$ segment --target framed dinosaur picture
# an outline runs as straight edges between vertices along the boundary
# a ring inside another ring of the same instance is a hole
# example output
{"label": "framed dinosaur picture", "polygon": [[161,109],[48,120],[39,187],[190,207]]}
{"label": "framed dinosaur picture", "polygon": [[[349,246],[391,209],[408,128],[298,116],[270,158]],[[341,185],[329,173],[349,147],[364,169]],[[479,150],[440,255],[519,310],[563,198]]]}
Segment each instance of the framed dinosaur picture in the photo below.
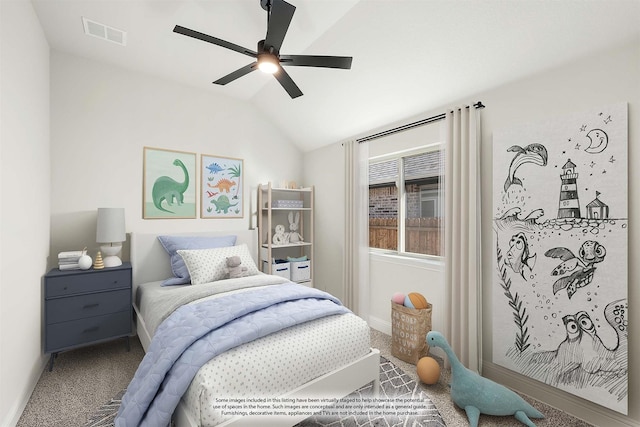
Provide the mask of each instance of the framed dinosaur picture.
{"label": "framed dinosaur picture", "polygon": [[244,168],[242,159],[201,154],[201,182],[200,189],[201,218],[243,218],[243,184]]}
{"label": "framed dinosaur picture", "polygon": [[177,219],[196,218],[196,154],[194,153],[147,147],[144,147],[143,186],[143,219]]}

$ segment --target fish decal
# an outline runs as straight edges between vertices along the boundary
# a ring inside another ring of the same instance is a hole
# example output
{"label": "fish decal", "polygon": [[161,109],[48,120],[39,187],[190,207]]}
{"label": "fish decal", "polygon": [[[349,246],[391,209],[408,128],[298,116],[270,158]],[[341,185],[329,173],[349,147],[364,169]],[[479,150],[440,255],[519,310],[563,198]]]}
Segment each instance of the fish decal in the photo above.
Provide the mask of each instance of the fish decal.
{"label": "fish decal", "polygon": [[532,163],[541,166],[546,166],[548,157],[547,149],[542,144],[536,143],[532,143],[523,148],[516,145],[510,147],[507,151],[517,153],[512,160],[509,169],[508,176],[504,185],[504,191],[507,192],[510,186],[515,184],[522,186],[522,182],[515,174],[518,168],[525,163]]}
{"label": "fish decal", "polygon": [[525,235],[522,231],[512,236],[509,243],[509,250],[507,251],[505,263],[515,272],[521,275],[525,281],[524,270],[525,265],[531,272],[535,264],[537,254],[530,256],[529,246]]}
{"label": "fish decal", "polygon": [[553,287],[553,291],[554,295],[562,289],[566,289],[570,300],[577,290],[591,283],[596,269],[595,264],[603,261],[606,255],[606,251],[605,247],[595,241],[589,240],[584,242],[580,248],[577,258],[569,249],[562,247],[558,247],[550,249],[545,252],[545,256],[555,258],[560,258],[563,262],[554,268],[551,273],[552,276],[564,276],[555,281]]}

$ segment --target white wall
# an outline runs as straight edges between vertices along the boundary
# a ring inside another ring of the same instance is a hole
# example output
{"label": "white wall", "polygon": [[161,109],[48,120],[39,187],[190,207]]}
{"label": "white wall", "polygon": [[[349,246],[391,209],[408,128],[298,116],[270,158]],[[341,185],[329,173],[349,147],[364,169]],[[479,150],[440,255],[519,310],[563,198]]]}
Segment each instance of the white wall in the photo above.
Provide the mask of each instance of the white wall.
{"label": "white wall", "polygon": [[[483,273],[483,375],[498,381],[596,425],[605,426],[640,426],[640,376],[636,375],[640,367],[640,341],[630,340],[629,363],[629,416],[624,416],[503,369],[492,363],[491,285],[493,276],[492,219],[491,193],[492,189],[492,136],[494,131],[510,127],[591,109],[598,106],[627,101],[629,105],[629,166],[640,163],[640,152],[637,148],[640,136],[640,40],[515,82],[506,82],[503,86],[481,93],[469,94],[469,98],[459,101],[453,100],[450,104],[398,123],[389,123],[386,128],[442,113],[446,109],[460,104],[481,101],[488,107],[482,111],[482,190],[485,202],[482,207]],[[640,306],[640,265],[636,262],[640,249],[640,227],[629,226],[629,306]],[[398,284],[411,283],[410,280],[424,280],[429,272],[412,269],[399,269],[372,262],[370,276],[384,275]],[[631,223],[640,222],[640,201],[638,187],[640,180],[640,168],[629,167],[629,214]],[[372,291],[373,312],[390,313],[388,295]],[[316,256],[336,249],[324,247],[321,240],[317,239]],[[317,150],[305,154],[305,164],[312,163],[319,154]],[[331,241],[343,238],[332,230],[322,238]],[[639,324],[632,310],[630,311],[630,325]],[[336,198],[344,197],[344,192],[338,188],[333,188]],[[318,188],[323,185],[319,175],[315,183]],[[334,272],[336,281],[342,273]],[[344,220],[335,218],[336,224]],[[337,163],[343,159],[333,159]]]}
{"label": "white wall", "polygon": [[49,248],[50,177],[49,154],[49,48],[30,1],[0,1],[0,38],[2,46],[0,50],[0,294],[0,426],[15,425],[38,379],[46,361],[41,352],[41,308],[42,292],[41,279],[46,270],[46,258]]}
{"label": "white wall", "polygon": [[314,287],[327,291],[340,299],[344,299],[343,273],[344,229],[344,178],[343,147],[339,144],[333,144],[314,151],[314,156],[304,156],[304,185],[315,185],[314,196]]}
{"label": "white wall", "polygon": [[[51,57],[51,169],[51,266],[58,251],[87,248],[92,256],[98,251],[95,241],[96,209],[100,207],[125,207],[126,232],[171,232],[249,228],[250,206],[255,209],[250,192],[260,183],[294,180],[300,182],[302,167],[302,154],[288,139],[256,110],[244,101],[237,100],[53,50]],[[245,210],[243,219],[196,219],[142,220],[143,152],[145,146],[244,159]],[[125,243],[123,258],[128,258],[128,248]]]}

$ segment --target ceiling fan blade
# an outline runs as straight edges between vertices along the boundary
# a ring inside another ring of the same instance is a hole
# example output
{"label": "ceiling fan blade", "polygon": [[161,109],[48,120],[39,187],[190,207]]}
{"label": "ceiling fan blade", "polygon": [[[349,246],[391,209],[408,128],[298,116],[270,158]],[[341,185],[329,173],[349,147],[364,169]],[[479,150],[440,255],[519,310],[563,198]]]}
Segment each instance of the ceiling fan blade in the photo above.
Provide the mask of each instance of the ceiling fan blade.
{"label": "ceiling fan blade", "polygon": [[215,84],[221,85],[225,85],[257,69],[257,62],[253,62],[213,82]]}
{"label": "ceiling fan blade", "polygon": [[273,47],[275,51],[279,52],[280,49],[296,8],[296,7],[283,0],[272,0],[272,1],[268,18],[268,24],[266,36],[264,44],[266,49]]}
{"label": "ceiling fan blade", "polygon": [[287,92],[293,100],[294,99],[303,95],[303,94],[299,88],[291,78],[281,66],[273,75]]}
{"label": "ceiling fan blade", "polygon": [[212,36],[193,30],[177,25],[176,24],[173,31],[177,33],[197,39],[232,50],[246,55],[255,58],[257,57],[257,52]]}
{"label": "ceiling fan blade", "polygon": [[280,55],[280,62],[282,66],[300,66],[321,67],[328,68],[351,69],[352,57],[332,56],[295,55]]}

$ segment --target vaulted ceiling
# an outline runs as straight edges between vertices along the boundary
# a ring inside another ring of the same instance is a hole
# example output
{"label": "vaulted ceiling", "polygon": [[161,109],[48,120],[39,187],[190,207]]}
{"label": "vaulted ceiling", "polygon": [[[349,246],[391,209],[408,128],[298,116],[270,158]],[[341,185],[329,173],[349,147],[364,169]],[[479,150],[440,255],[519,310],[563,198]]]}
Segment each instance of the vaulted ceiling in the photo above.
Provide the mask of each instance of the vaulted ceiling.
{"label": "vaulted ceiling", "polygon": [[[172,31],[176,24],[208,34],[254,50],[266,33],[267,15],[257,0],[32,0],[51,48],[176,81],[209,91],[245,100],[259,109],[305,152],[492,88],[632,40],[640,38],[640,0],[513,0],[286,0],[297,8],[281,49],[282,54],[353,56],[352,70],[343,70],[289,66],[287,70],[305,95],[292,100],[273,77],[259,72],[251,73],[225,86],[212,85],[213,81],[251,62],[249,57],[227,49],[177,34]],[[82,16],[127,32],[126,47],[84,35]]]}

